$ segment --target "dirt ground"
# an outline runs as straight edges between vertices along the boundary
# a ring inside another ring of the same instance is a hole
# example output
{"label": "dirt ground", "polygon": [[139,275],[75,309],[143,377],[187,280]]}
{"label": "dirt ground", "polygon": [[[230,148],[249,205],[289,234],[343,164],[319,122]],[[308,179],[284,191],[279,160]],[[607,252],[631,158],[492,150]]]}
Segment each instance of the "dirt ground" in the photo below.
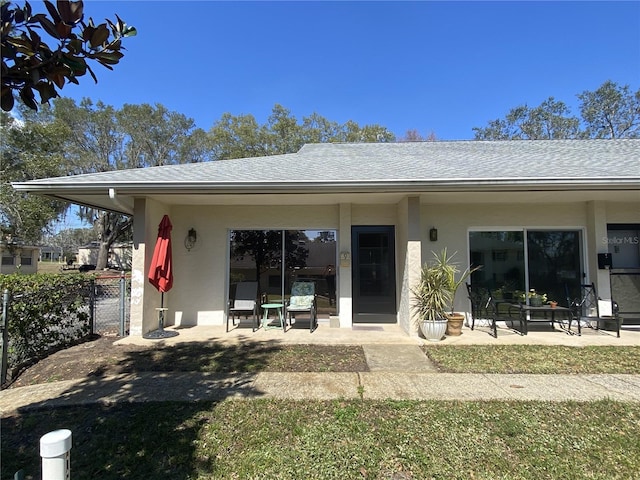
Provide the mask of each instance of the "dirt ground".
{"label": "dirt ground", "polygon": [[358,346],[323,345],[307,345],[273,346],[262,344],[251,344],[227,346],[210,343],[188,343],[167,347],[150,347],[131,345],[113,345],[118,338],[103,336],[54,353],[23,371],[8,388],[95,376],[104,376],[141,371],[192,371],[226,373],[269,371],[304,372],[340,371],[345,372],[369,371],[362,347]]}

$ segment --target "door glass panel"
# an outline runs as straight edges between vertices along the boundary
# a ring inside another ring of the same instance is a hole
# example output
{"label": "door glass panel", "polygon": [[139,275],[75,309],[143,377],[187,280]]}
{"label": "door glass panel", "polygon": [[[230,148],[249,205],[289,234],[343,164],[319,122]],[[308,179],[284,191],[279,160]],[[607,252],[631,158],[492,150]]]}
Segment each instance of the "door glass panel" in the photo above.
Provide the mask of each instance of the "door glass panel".
{"label": "door glass panel", "polygon": [[282,284],[281,280],[282,276],[282,230],[232,230],[230,234],[230,295],[233,299],[236,283],[243,281],[258,281],[258,292],[269,296],[270,301],[281,300]]}
{"label": "door glass panel", "polygon": [[553,300],[562,305],[567,305],[567,289],[570,298],[576,298],[580,296],[581,271],[579,231],[528,231],[527,236],[529,283],[529,289],[533,289],[538,293],[546,293],[548,301]]}
{"label": "door glass panel", "polygon": [[279,302],[288,298],[293,280],[313,281],[316,285],[316,292],[318,296],[318,315],[326,318],[337,313],[336,290],[336,231],[302,230],[232,230],[230,234],[230,295],[233,299],[236,284],[241,281],[258,281],[260,294],[266,302]]}
{"label": "door glass panel", "polygon": [[320,318],[326,318],[337,313],[336,288],[336,257],[337,253],[336,231],[300,230],[298,231],[286,231],[286,256],[285,295],[288,299],[293,281],[314,281],[317,298],[318,314]]}
{"label": "door glass panel", "polygon": [[566,301],[568,289],[570,298],[579,297],[582,274],[580,231],[543,231],[530,230],[526,231],[469,232],[471,260],[473,265],[483,265],[482,269],[473,273],[471,279],[475,289],[490,289],[494,297],[508,301],[525,301],[525,292],[533,289],[539,294],[547,294],[547,300],[554,300],[564,305]]}
{"label": "door glass panel", "polygon": [[396,299],[394,226],[358,226],[352,227],[353,255],[353,277],[352,281],[354,322],[369,323],[367,322],[393,323],[397,321],[396,314],[397,310]]}
{"label": "door glass panel", "polygon": [[525,278],[524,231],[501,231],[499,232],[470,232],[470,254],[471,264],[475,266],[482,265],[481,269],[472,274],[471,279],[474,288],[491,290],[494,296],[508,300],[515,300],[516,293],[525,291],[526,287]]}

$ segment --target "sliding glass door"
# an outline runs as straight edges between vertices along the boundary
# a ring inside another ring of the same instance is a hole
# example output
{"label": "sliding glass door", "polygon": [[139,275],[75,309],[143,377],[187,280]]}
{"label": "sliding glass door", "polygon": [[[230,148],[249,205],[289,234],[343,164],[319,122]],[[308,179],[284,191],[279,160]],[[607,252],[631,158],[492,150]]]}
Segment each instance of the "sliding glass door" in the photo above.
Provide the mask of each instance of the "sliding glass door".
{"label": "sliding glass door", "polygon": [[318,298],[318,314],[323,317],[336,314],[336,231],[304,230],[231,230],[230,234],[229,263],[230,295],[232,299],[236,283],[243,281],[258,281],[259,291],[264,300],[271,302],[278,302],[289,297],[290,290],[294,280],[314,281]]}
{"label": "sliding glass door", "polygon": [[581,282],[583,277],[581,232],[577,230],[549,230],[524,229],[515,231],[474,231],[469,234],[471,261],[473,265],[482,265],[482,269],[472,275],[473,288],[482,288],[490,290],[495,296],[514,301],[526,300],[526,292],[534,290],[539,294],[545,294],[548,300],[555,300],[564,306],[568,295],[571,299],[579,295]]}

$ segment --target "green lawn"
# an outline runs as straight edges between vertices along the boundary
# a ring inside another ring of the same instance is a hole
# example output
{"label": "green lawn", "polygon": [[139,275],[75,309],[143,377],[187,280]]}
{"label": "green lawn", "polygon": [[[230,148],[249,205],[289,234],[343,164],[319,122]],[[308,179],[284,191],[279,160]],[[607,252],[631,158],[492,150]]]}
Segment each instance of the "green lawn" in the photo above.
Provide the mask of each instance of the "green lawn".
{"label": "green lawn", "polygon": [[[640,479],[640,403],[606,402],[497,402],[376,401],[348,400],[302,402],[271,400],[226,400],[219,403],[162,403],[72,407],[23,414],[2,419],[2,479],[9,478],[20,468],[25,468],[26,478],[40,479],[39,438],[54,429],[67,428],[74,433],[71,453],[71,479],[99,479],[493,479]],[[444,370],[466,372],[593,373],[640,373],[640,347],[597,347],[581,348],[538,346],[427,346],[424,351]],[[180,367],[186,369],[213,368],[204,350]]]}
{"label": "green lawn", "polygon": [[640,373],[640,346],[599,346],[577,347],[528,345],[480,345],[458,346],[446,345],[448,346],[427,346],[423,348],[428,357],[437,364],[441,371],[457,373],[507,373],[556,374],[599,374],[603,373],[636,374]]}
{"label": "green lawn", "polygon": [[640,404],[605,401],[587,403],[497,402],[343,401],[307,402],[260,400],[228,400],[220,403],[181,404],[177,403],[133,404],[108,407],[80,407],[41,412],[3,420],[2,451],[2,478],[10,478],[19,467],[23,467],[28,478],[39,478],[38,443],[40,436],[55,428],[69,428],[73,433],[73,447],[71,451],[71,476],[72,480],[93,479],[393,479],[632,479],[640,476]]}

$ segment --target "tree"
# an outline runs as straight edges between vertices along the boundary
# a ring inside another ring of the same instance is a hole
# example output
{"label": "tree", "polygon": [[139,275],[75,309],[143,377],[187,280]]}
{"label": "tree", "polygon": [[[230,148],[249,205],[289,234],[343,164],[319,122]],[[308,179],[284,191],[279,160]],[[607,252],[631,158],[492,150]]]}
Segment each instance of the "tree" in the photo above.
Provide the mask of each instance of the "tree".
{"label": "tree", "polygon": [[[0,27],[2,56],[1,79],[1,108],[5,111],[12,110],[15,102],[14,93],[29,109],[38,110],[34,92],[39,93],[41,105],[59,96],[57,89],[61,90],[66,83],[80,84],[78,79],[88,72],[97,84],[97,77],[87,61],[92,60],[111,70],[122,58],[124,48],[121,43],[123,38],[136,35],[136,28],[127,25],[116,15],[116,20],[96,25],[91,18],[85,24],[83,1],[58,0],[55,7],[49,0],[44,0],[48,15],[42,13],[34,14],[30,4],[26,1],[23,7],[15,6],[10,2],[1,5],[2,23]],[[57,44],[52,47],[43,41],[40,33],[47,33]]]}
{"label": "tree", "polygon": [[586,133],[591,138],[638,138],[640,134],[640,88],[633,94],[628,85],[620,87],[609,79],[594,92],[586,91],[576,96],[581,100],[580,112],[586,125]]}
{"label": "tree", "polygon": [[[181,114],[170,111],[160,104],[124,105],[119,111],[99,101],[95,106],[90,99],[83,99],[79,105],[69,98],[56,99],[54,112],[57,119],[67,125],[71,133],[67,149],[70,158],[71,172],[75,174],[183,163],[193,160],[198,155],[209,158],[205,153],[208,147],[199,143],[205,137],[205,132],[194,128],[194,121]],[[96,226],[100,245],[96,267],[100,269],[106,266],[111,245],[126,236],[131,227],[131,217],[81,206],[80,217]]]}
{"label": "tree", "polygon": [[640,89],[633,94],[628,86],[621,87],[611,81],[607,81],[594,92],[585,91],[577,96],[580,102],[581,119],[572,115],[569,108],[562,102],[550,97],[539,106],[534,108],[525,105],[514,108],[504,118],[490,121],[486,127],[474,127],[475,140],[544,139],[600,138],[637,138],[640,134]]}
{"label": "tree", "polygon": [[409,129],[405,134],[405,136],[398,139],[397,142],[416,142],[433,141],[437,141],[437,138],[434,132],[430,132],[427,137],[423,137],[416,129]]}
{"label": "tree", "polygon": [[227,159],[273,155],[297,152],[306,143],[333,142],[389,142],[395,139],[393,133],[379,125],[366,125],[362,127],[353,121],[348,121],[343,125],[330,121],[316,113],[302,119],[301,124],[289,110],[276,103],[265,125],[259,125],[253,115],[234,116],[226,112],[219,121],[215,122],[209,132],[211,140],[214,159],[223,160]]}
{"label": "tree", "polygon": [[46,177],[64,175],[64,146],[69,133],[68,129],[59,122],[54,122],[47,108],[36,114],[29,115],[25,112],[25,120],[20,121],[1,111],[0,132],[0,224],[3,236],[10,235],[25,242],[34,244],[38,242],[50,223],[58,218],[66,209],[68,204],[48,198],[20,193],[11,188],[11,182],[21,182]]}
{"label": "tree", "polygon": [[547,139],[580,138],[579,118],[570,116],[570,110],[562,101],[557,101],[552,97],[548,97],[540,106],[532,108],[525,105],[517,107],[511,110],[504,119],[498,119],[490,122],[486,128],[473,128],[476,140],[500,140],[523,139],[532,140]]}
{"label": "tree", "polygon": [[[256,277],[259,285],[259,291],[262,291],[260,287],[260,276],[271,268],[282,268],[282,231],[276,230],[234,230],[231,236],[231,257],[241,261],[246,255],[254,260]],[[302,231],[293,231],[289,230],[284,232],[285,252],[284,262],[287,268],[291,269],[306,266],[306,260],[308,256],[308,250],[300,245],[300,240],[306,237]]]}
{"label": "tree", "polygon": [[63,254],[67,259],[72,260],[73,252],[77,252],[78,248],[95,240],[96,236],[95,228],[68,228],[44,237],[44,243],[49,246],[58,247],[62,249]]}

